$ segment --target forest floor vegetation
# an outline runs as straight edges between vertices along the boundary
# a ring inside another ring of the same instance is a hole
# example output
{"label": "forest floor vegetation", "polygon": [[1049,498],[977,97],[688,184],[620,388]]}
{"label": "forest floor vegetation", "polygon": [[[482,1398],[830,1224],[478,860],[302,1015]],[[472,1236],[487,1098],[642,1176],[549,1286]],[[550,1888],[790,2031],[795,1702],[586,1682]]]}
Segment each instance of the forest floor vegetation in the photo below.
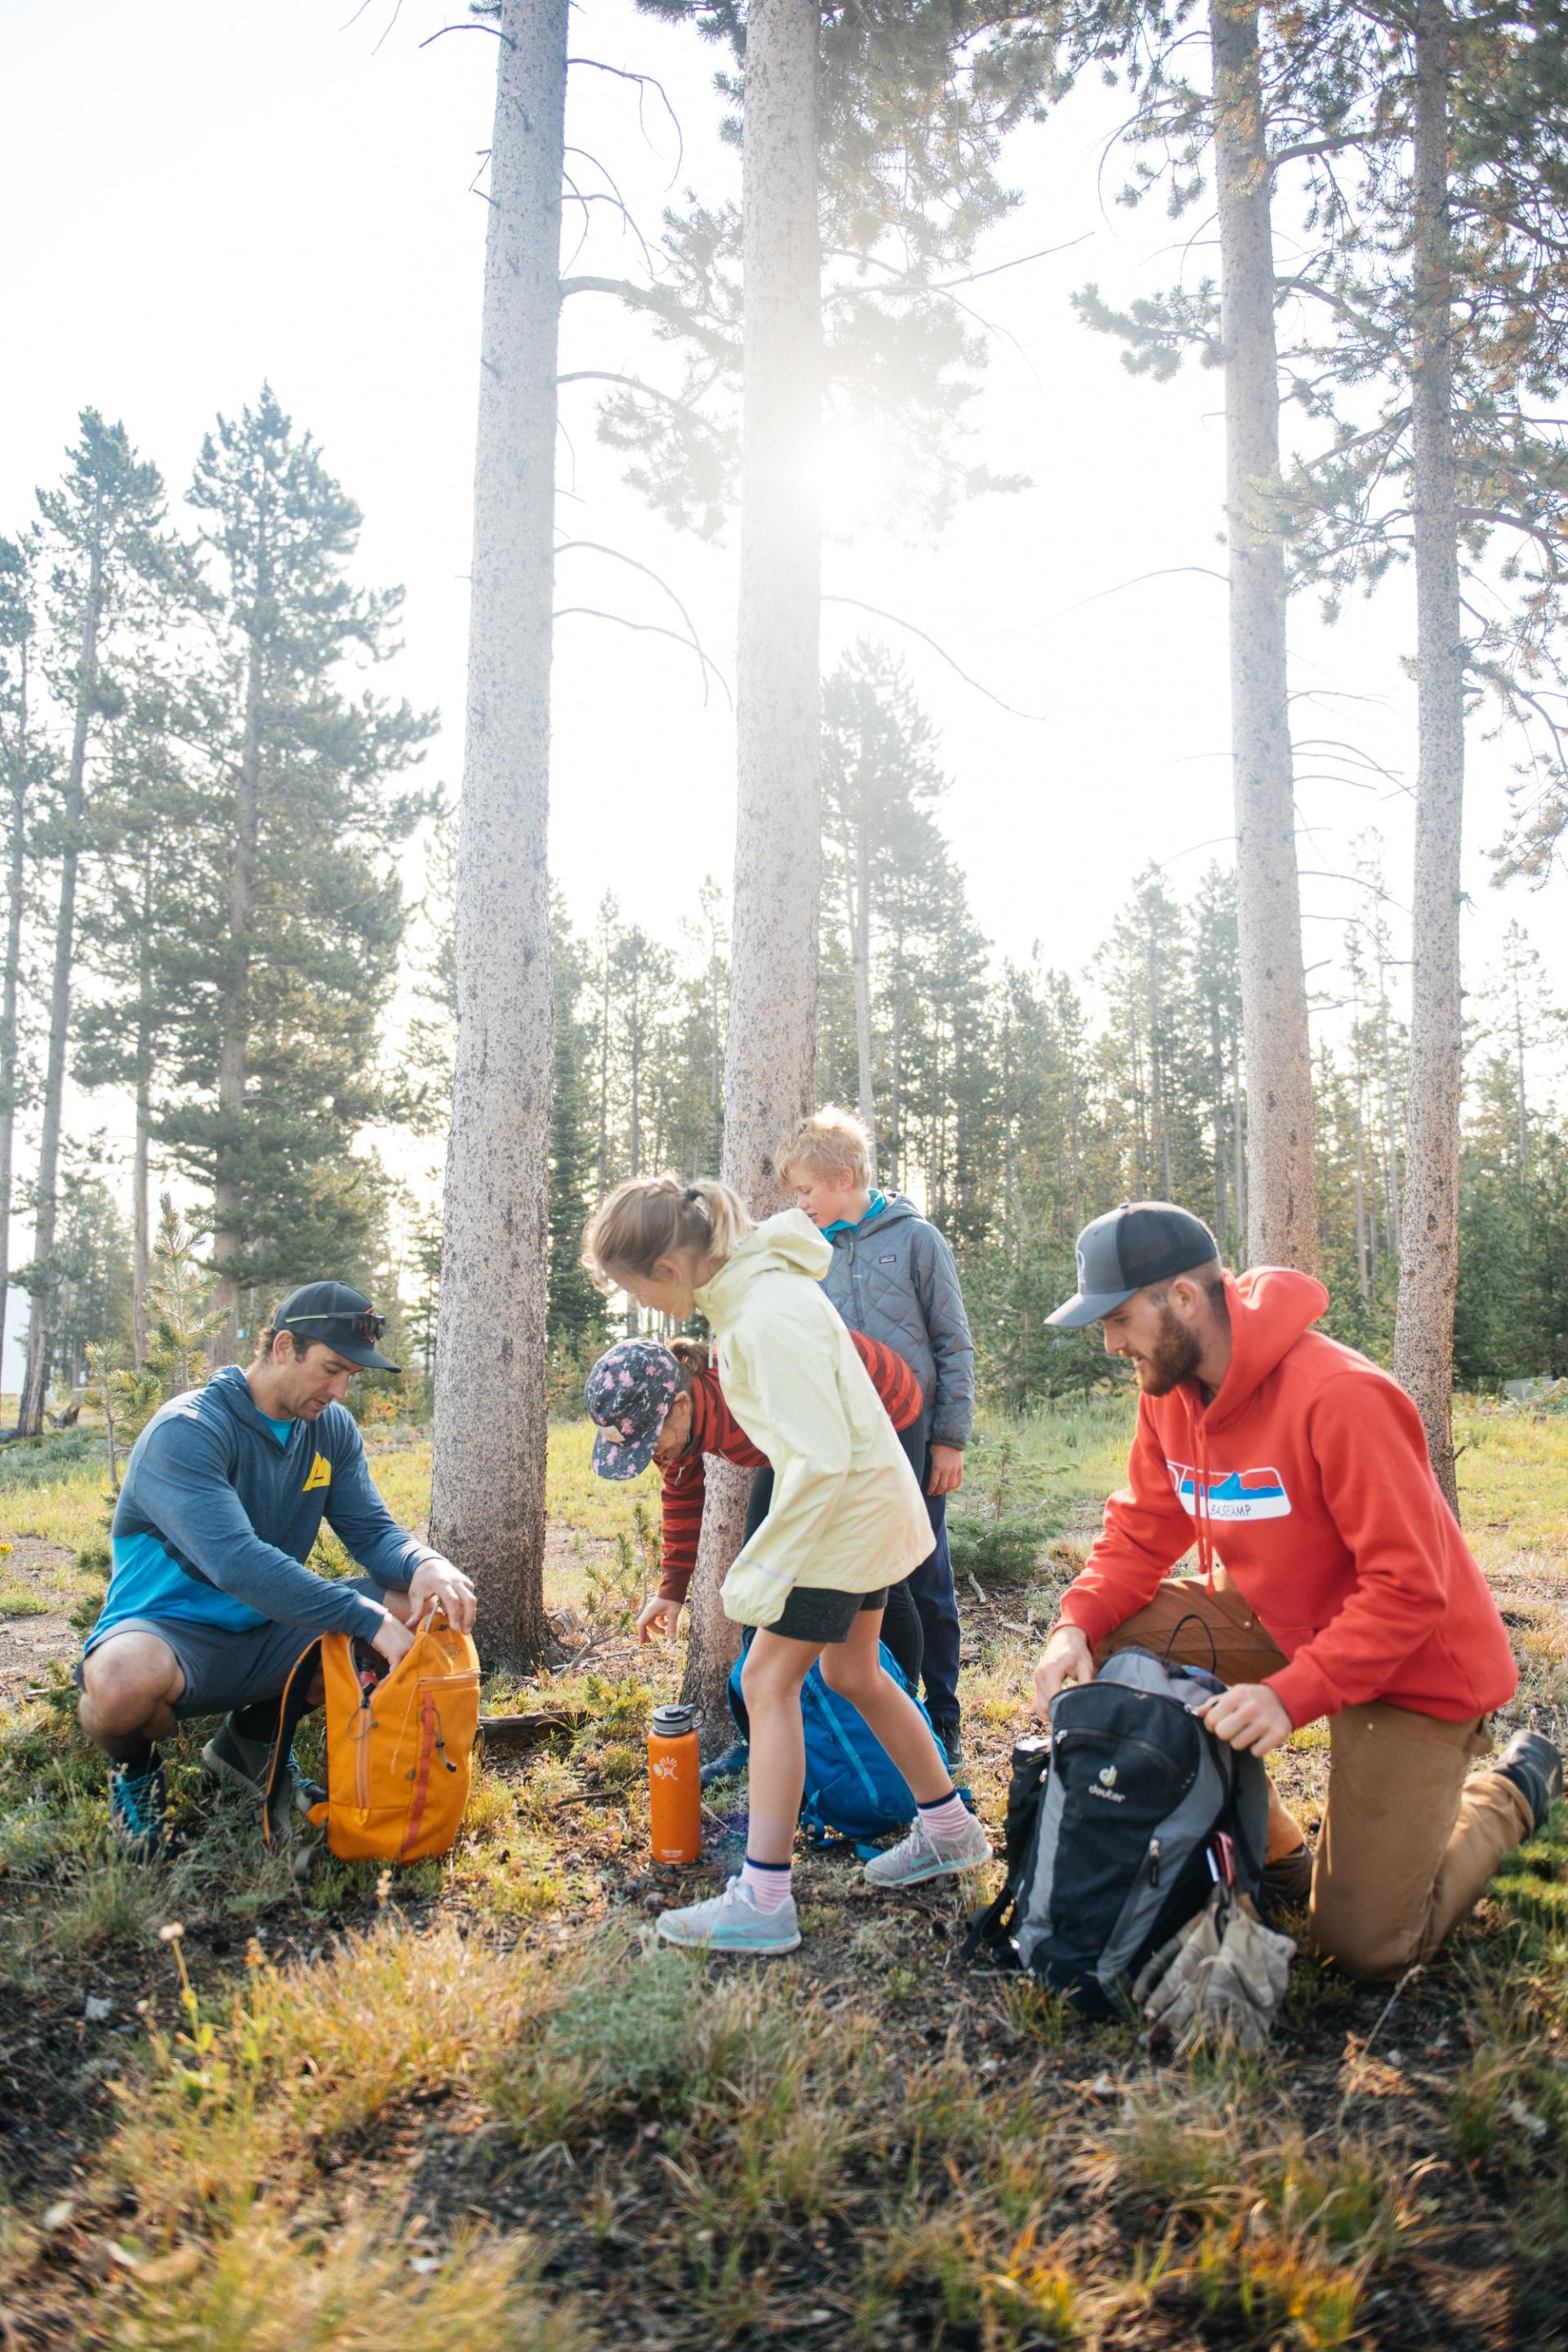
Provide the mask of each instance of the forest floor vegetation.
{"label": "forest floor vegetation", "polygon": [[[755,2347],[795,2334],[826,2347],[1441,2347],[1462,2352],[1568,2345],[1568,1847],[1563,1821],[1513,1858],[1450,1951],[1396,1987],[1361,1989],[1302,1958],[1268,2056],[1157,2063],[1122,2026],[1090,2027],[1031,1986],[959,1968],[965,1915],[990,1882],[878,1895],[847,1854],[806,1854],[796,1874],[805,1944],[778,1963],[706,1963],[655,1944],[652,1914],[710,1890],[739,1853],[744,1782],[711,1790],[704,1862],[681,1874],[649,1867],[644,1739],[649,1709],[678,1685],[678,1658],[634,1644],[630,1620],[658,1571],[653,1481],[615,1491],[590,1479],[585,1427],[552,1432],[548,1590],[562,1663],[530,1683],[492,1685],[489,1706],[554,1720],[532,1744],[490,1743],[455,1853],[398,1872],[318,1859],[302,1881],[264,1846],[247,1807],[202,1781],[197,1725],[172,1748],[173,1851],[155,1869],[123,1864],[107,1846],[103,1766],[75,1732],[65,1668],[103,1590],[107,1480],[84,1432],[0,1453],[0,1633],[37,1647],[0,1650],[0,2338],[6,2346],[309,2352]],[[1103,1393],[982,1424],[957,1518],[970,1776],[983,1816],[996,1827],[1037,1643],[1125,1458],[1128,1400]],[[1466,1527],[1507,1614],[1526,1678],[1510,1719],[1568,1718],[1568,1417],[1469,1402],[1459,1416]],[[416,1523],[428,1488],[428,1439],[391,1425],[366,1433],[393,1510]],[[1278,1759],[1289,1802],[1312,1821],[1327,1761],[1322,1732],[1307,1731]]]}

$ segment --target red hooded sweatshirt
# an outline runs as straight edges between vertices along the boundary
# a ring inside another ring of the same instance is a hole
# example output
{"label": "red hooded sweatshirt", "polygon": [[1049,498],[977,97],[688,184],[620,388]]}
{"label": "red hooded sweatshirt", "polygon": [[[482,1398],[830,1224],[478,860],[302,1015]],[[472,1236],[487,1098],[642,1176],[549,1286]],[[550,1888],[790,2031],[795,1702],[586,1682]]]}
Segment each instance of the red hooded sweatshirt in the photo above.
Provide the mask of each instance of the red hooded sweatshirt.
{"label": "red hooded sweatshirt", "polygon": [[1309,1329],[1329,1303],[1317,1280],[1290,1269],[1259,1268],[1226,1281],[1234,1349],[1223,1384],[1206,1410],[1194,1381],[1159,1398],[1141,1395],[1127,1487],[1111,1496],[1087,1566],[1065,1595],[1060,1615],[1095,1643],[1143,1606],[1194,1538],[1205,1580],[1217,1553],[1238,1592],[1289,1662],[1269,1679],[1295,1726],[1379,1699],[1440,1719],[1460,1721],[1502,1706],[1518,1685],[1507,1635],[1489,1590],[1435,1482],[1417,1411],[1394,1379],[1360,1354]]}

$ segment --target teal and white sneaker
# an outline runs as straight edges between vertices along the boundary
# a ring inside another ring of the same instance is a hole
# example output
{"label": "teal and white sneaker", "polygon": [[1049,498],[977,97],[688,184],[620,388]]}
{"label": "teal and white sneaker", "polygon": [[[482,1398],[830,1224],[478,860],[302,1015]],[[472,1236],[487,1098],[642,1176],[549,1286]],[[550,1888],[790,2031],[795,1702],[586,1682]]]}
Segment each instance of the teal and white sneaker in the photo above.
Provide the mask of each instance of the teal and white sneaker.
{"label": "teal and white sneaker", "polygon": [[953,1836],[932,1835],[918,1813],[910,1832],[894,1846],[879,1854],[865,1865],[863,1875],[868,1884],[882,1888],[903,1887],[982,1865],[991,1858],[993,1849],[981,1823],[972,1816],[962,1832]]}
{"label": "teal and white sneaker", "polygon": [[793,1895],[782,1907],[771,1913],[762,1913],[739,1874],[729,1880],[721,1895],[687,1907],[663,1912],[656,1923],[660,1937],[679,1947],[761,1955],[781,1954],[796,1948],[801,1941],[796,1907]]}
{"label": "teal and white sneaker", "polygon": [[153,1749],[150,1768],[132,1777],[119,1764],[111,1762],[110,1773],[110,1822],[112,1843],[132,1860],[149,1864],[156,1858],[163,1844],[167,1803],[167,1781],[157,1748]]}

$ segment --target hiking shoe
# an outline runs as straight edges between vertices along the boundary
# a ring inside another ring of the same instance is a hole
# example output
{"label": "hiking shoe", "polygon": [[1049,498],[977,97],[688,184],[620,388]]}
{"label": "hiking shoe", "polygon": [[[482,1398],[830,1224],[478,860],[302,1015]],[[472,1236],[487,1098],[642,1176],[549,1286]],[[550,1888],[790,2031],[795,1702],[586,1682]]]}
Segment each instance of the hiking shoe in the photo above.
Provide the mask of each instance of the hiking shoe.
{"label": "hiking shoe", "polygon": [[1544,1734],[1534,1730],[1521,1730],[1515,1734],[1494,1768],[1519,1788],[1532,1809],[1532,1835],[1542,1828],[1553,1804],[1563,1793],[1563,1767],[1561,1750]]}
{"label": "hiking shoe", "polygon": [[1300,1908],[1307,1905],[1310,1895],[1314,1858],[1311,1847],[1304,1841],[1298,1847],[1273,1861],[1266,1863],[1262,1871],[1261,1890],[1265,1911],[1270,1913],[1277,1907]]}
{"label": "hiking shoe", "polygon": [[884,1888],[902,1887],[978,1866],[991,1858],[992,1847],[982,1824],[972,1817],[963,1832],[955,1836],[932,1835],[918,1813],[913,1827],[902,1840],[865,1864],[863,1876],[869,1885]]}
{"label": "hiking shoe", "polygon": [[737,1739],[719,1756],[700,1768],[700,1783],[704,1789],[721,1780],[736,1777],[746,1770],[749,1763],[749,1740]]}
{"label": "hiking shoe", "polygon": [[[272,1752],[269,1742],[248,1738],[237,1732],[230,1717],[201,1751],[201,1763],[209,1776],[225,1780],[256,1800],[265,1795]],[[324,1800],[327,1790],[302,1776],[291,1746],[274,1811],[281,1815],[292,1811],[306,1811],[312,1803]]]}
{"label": "hiking shoe", "polygon": [[931,1720],[933,1731],[943,1750],[950,1774],[955,1783],[959,1780],[965,1760],[963,1754],[959,1719],[932,1717]]}
{"label": "hiking shoe", "polygon": [[150,1768],[134,1776],[112,1762],[110,1772],[110,1822],[111,1840],[131,1860],[151,1863],[163,1847],[167,1807],[167,1780],[161,1759],[155,1748]]}
{"label": "hiking shoe", "polygon": [[656,1923],[660,1937],[679,1947],[763,1955],[785,1953],[797,1948],[801,1941],[796,1907],[793,1895],[782,1907],[769,1914],[761,1912],[739,1874],[729,1880],[721,1895],[689,1906],[662,1913]]}

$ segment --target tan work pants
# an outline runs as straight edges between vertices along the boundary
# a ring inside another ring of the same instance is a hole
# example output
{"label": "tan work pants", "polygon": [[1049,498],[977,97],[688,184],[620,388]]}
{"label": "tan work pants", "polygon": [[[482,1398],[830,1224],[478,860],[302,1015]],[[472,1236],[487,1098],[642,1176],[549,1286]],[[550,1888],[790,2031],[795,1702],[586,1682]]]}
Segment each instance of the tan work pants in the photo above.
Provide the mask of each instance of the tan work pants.
{"label": "tan work pants", "polygon": [[[1492,1750],[1489,1717],[1447,1722],[1384,1703],[1347,1707],[1329,1719],[1331,1759],[1329,1787],[1312,1876],[1308,1933],[1319,1950],[1360,1979],[1389,1979],[1430,1957],[1483,1893],[1500,1859],[1532,1833],[1533,1817],[1522,1791],[1497,1770],[1468,1774],[1472,1761]],[[1095,1660],[1132,1643],[1216,1673],[1227,1683],[1260,1682],[1286,1663],[1283,1654],[1218,1570],[1212,1594],[1199,1580],[1167,1577],[1152,1601],[1097,1645]],[[1269,1859],[1294,1849],[1301,1835],[1270,1786]]]}

